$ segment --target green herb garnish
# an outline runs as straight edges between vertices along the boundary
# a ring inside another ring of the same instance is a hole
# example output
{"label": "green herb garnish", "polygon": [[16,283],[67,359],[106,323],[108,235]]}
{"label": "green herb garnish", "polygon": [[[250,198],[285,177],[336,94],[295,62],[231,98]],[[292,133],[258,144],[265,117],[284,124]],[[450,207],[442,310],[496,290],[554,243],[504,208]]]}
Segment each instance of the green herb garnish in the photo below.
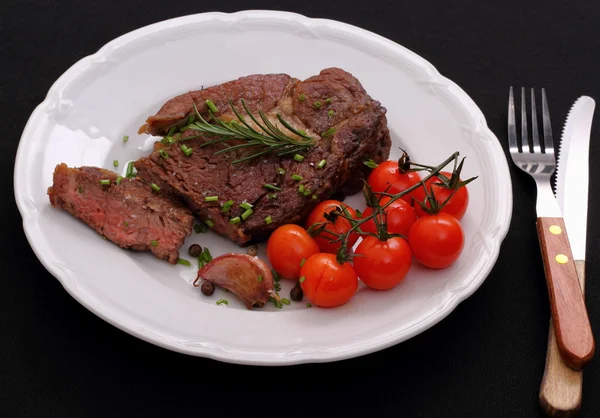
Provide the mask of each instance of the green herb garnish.
{"label": "green herb garnish", "polygon": [[161,157],[167,159],[165,158],[169,158],[169,155],[166,150],[162,149],[159,152],[159,153]]}
{"label": "green herb garnish", "polygon": [[150,187],[151,187],[153,191],[158,192],[160,191],[160,187],[155,184],[156,183],[151,183]]}
{"label": "green herb garnish", "polygon": [[127,142],[129,138],[128,134],[127,136],[126,134],[123,138],[123,142]]}
{"label": "green herb garnish", "polygon": [[272,222],[272,218],[270,215],[265,218],[265,223],[267,224],[271,224]]}
{"label": "green herb garnish", "polygon": [[205,197],[205,202],[217,202],[218,200],[218,196],[209,196]]}
{"label": "green herb garnish", "polygon": [[241,222],[241,218],[238,216],[239,217],[235,217],[230,219],[230,223],[235,224],[237,224]]}
{"label": "green herb garnish", "polygon": [[177,263],[180,264],[187,266],[191,266],[191,265],[190,261],[186,260],[187,259],[178,258]]}
{"label": "green herb garnish", "polygon": [[132,161],[130,161],[127,166],[126,175],[127,178],[133,178],[134,176],[134,162]]}
{"label": "green herb garnish", "polygon": [[293,157],[295,161],[299,162],[303,162],[305,158],[305,157],[299,154],[295,154],[294,157]]}
{"label": "green herb garnish", "polygon": [[279,114],[277,114],[277,119],[290,132],[300,137],[299,139],[290,136],[274,125],[266,116],[262,110],[258,111],[262,124],[249,110],[244,100],[240,102],[250,118],[259,129],[254,129],[239,112],[230,100],[229,103],[238,120],[228,121],[222,121],[215,116],[213,111],[209,108],[209,114],[211,118],[211,122],[206,121],[199,113],[195,104],[193,104],[198,121],[190,125],[188,128],[221,138],[212,141],[208,141],[200,146],[205,146],[217,142],[221,142],[233,139],[245,139],[246,143],[231,146],[215,152],[214,155],[248,147],[262,147],[263,149],[255,153],[232,162],[234,164],[244,161],[272,152],[282,155],[299,152],[306,149],[315,144],[315,140],[307,134],[296,129]]}
{"label": "green herb garnish", "polygon": [[154,247],[158,246],[158,241],[156,240],[151,240],[151,245]]}
{"label": "green herb garnish", "polygon": [[277,191],[281,191],[282,189],[274,185],[270,184],[264,184],[264,187],[271,190]]}
{"label": "green herb garnish", "polygon": [[117,160],[113,160],[113,165],[114,167],[118,167],[119,163],[119,161]]}
{"label": "green herb garnish", "polygon": [[253,212],[253,210],[249,208],[250,209],[248,209],[242,213],[241,218],[245,221]]}
{"label": "green herb garnish", "polygon": [[210,219],[207,219],[203,222],[210,228],[212,228],[214,226],[214,222]]}
{"label": "green herb garnish", "polygon": [[228,301],[225,299],[221,299],[216,302],[217,305],[228,305]]}
{"label": "green herb garnish", "polygon": [[302,175],[294,174],[290,177],[293,179],[297,181],[302,181],[303,179]]}
{"label": "green herb garnish", "polygon": [[106,179],[103,179],[99,181],[99,184],[102,185],[110,185],[110,180]]}
{"label": "green herb garnish", "polygon": [[370,159],[363,162],[366,166],[372,169],[377,168],[378,166],[378,164],[372,159]]}
{"label": "green herb garnish", "polygon": [[212,100],[209,99],[205,101],[205,102],[207,106],[213,114],[214,113],[218,113],[219,111],[217,107]]}
{"label": "green herb garnish", "polygon": [[317,168],[322,169],[326,164],[326,160],[325,159],[321,160],[317,165]]}

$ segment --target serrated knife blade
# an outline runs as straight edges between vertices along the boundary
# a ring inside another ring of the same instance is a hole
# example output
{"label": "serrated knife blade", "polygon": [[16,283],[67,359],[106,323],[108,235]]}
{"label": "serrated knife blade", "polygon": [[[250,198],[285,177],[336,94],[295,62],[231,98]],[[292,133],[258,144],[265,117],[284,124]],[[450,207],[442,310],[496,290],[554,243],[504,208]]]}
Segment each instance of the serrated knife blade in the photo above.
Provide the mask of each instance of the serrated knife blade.
{"label": "serrated knife blade", "polygon": [[589,157],[589,146],[592,122],[596,102],[590,97],[581,95],[575,102],[569,112],[563,128],[557,162],[556,185],[556,198],[562,212],[574,260],[585,260],[588,199]]}

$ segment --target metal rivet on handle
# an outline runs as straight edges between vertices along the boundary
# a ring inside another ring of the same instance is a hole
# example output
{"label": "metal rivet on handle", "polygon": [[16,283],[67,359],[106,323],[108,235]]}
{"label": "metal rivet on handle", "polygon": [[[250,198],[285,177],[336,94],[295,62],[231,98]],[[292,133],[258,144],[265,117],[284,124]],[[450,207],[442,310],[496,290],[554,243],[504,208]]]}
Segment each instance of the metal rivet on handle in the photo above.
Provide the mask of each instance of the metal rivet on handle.
{"label": "metal rivet on handle", "polygon": [[555,258],[555,259],[558,263],[563,264],[567,263],[569,261],[567,256],[563,254],[558,254]]}
{"label": "metal rivet on handle", "polygon": [[561,233],[562,231],[561,227],[557,225],[553,225],[549,227],[549,231],[553,234],[557,235]]}

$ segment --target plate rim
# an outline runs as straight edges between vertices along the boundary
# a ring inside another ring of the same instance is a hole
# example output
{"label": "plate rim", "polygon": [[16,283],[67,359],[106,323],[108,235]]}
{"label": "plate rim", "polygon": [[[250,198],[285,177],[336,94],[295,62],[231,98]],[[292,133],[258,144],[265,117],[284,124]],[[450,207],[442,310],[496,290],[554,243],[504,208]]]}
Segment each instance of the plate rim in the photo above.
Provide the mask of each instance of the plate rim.
{"label": "plate rim", "polygon": [[[509,231],[512,218],[513,198],[509,166],[499,140],[489,128],[484,115],[473,99],[457,84],[444,76],[427,60],[396,42],[370,31],[348,23],[326,18],[313,18],[294,12],[274,10],[250,9],[230,13],[222,12],[206,12],[179,16],[143,26],[123,34],[106,43],[94,53],[79,59],[58,77],[50,87],[43,101],[34,108],[22,132],[16,154],[13,175],[13,184],[15,200],[22,219],[22,226],[29,244],[38,259],[50,274],[54,276],[74,299],[94,314],[122,331],[151,344],[179,353],[237,364],[271,366],[338,361],[361,356],[382,350],[407,340],[429,329],[448,316],[462,302],[472,295],[486,280],[498,259],[501,246]],[[492,139],[490,146],[496,148],[495,163],[502,167],[508,178],[504,185],[506,194],[505,211],[499,215],[499,229],[495,231],[488,262],[474,281],[445,300],[443,308],[434,311],[425,326],[365,347],[354,348],[340,353],[330,350],[325,354],[312,352],[296,353],[292,356],[264,356],[236,351],[206,347],[191,347],[165,340],[130,321],[120,321],[97,308],[86,296],[86,292],[70,285],[64,275],[35,244],[35,227],[28,221],[29,211],[20,172],[25,159],[24,152],[24,143],[33,128],[33,123],[49,104],[54,94],[86,70],[87,66],[119,47],[146,35],[172,27],[224,17],[233,20],[247,18],[287,19],[308,25],[321,24],[331,25],[390,46],[402,52],[427,70],[433,81],[451,89],[457,98],[476,119],[477,127],[487,139]]]}

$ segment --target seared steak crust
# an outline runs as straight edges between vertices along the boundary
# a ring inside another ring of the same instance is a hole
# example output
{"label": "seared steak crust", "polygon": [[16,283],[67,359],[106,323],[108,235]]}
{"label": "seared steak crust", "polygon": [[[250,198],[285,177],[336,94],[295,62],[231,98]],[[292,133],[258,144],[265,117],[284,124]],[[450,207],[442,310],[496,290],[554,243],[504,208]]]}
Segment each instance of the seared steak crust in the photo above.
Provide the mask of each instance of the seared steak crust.
{"label": "seared steak crust", "polygon": [[[155,135],[164,135],[172,126],[183,127],[188,116],[192,114],[194,102],[203,117],[208,118],[205,100],[211,99],[219,109],[218,117],[225,119],[235,117],[229,106],[229,99],[243,115],[242,98],[253,113],[260,109],[274,120],[278,112],[298,129],[303,129],[318,141],[306,154],[303,162],[294,161],[293,155],[281,157],[271,154],[233,165],[232,161],[257,150],[230,151],[217,155],[213,153],[228,146],[225,142],[199,147],[215,137],[197,137],[183,142],[194,152],[188,157],[181,150],[181,143],[164,146],[157,142],[154,153],[135,162],[139,178],[148,183],[157,183],[161,188],[161,193],[179,197],[199,218],[212,220],[215,231],[242,245],[263,240],[281,224],[301,222],[317,203],[333,196],[341,197],[358,192],[369,170],[362,162],[370,158],[380,162],[388,158],[391,144],[386,118],[386,109],[370,97],[356,78],[341,69],[329,68],[303,82],[283,74],[248,76],[217,86],[180,95],[164,104],[157,114],[148,118],[139,131]],[[246,210],[238,206],[244,202],[252,204],[252,215],[239,223],[230,223],[231,219],[240,216]],[[273,191],[264,187],[266,183],[282,188],[273,197]],[[230,200],[236,203],[227,211],[223,211],[222,205]],[[183,138],[198,135],[197,131],[189,130],[184,133]],[[205,202],[206,196],[218,196],[218,202]],[[164,158],[159,152],[163,147],[169,158]],[[324,168],[317,168],[318,162],[326,160]],[[302,176],[301,182],[291,178],[295,174]],[[284,169],[285,175],[279,174],[277,169]],[[271,223],[264,221],[269,216]]]}

